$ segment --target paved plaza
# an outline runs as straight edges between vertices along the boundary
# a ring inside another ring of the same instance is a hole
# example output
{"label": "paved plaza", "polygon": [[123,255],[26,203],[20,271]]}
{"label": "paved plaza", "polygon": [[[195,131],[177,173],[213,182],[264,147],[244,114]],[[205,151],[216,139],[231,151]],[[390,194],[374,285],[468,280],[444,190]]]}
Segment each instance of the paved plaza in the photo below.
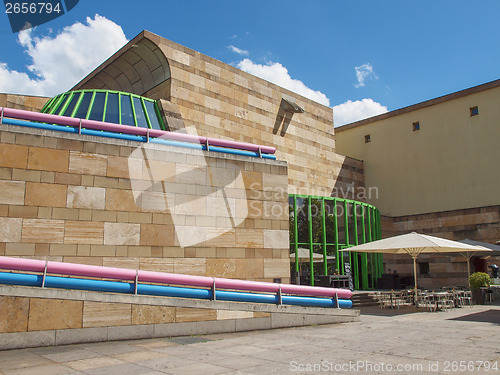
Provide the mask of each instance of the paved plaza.
{"label": "paved plaza", "polygon": [[240,333],[103,343],[93,343],[56,347],[25,349],[0,352],[0,372],[5,375],[24,374],[101,374],[105,375],[176,374],[298,374],[321,373],[344,374],[385,374],[390,373],[413,374],[474,374],[479,373],[500,374],[500,305],[484,305],[457,309],[446,312],[412,312],[407,310],[382,310],[374,307],[363,311],[360,322]]}

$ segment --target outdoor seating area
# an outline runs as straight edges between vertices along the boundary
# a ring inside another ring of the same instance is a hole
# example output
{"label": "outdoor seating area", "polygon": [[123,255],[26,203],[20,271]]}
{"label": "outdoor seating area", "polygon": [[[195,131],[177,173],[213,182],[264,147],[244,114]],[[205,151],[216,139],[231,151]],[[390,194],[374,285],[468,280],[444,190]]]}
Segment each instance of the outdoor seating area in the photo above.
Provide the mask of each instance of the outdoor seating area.
{"label": "outdoor seating area", "polygon": [[[314,275],[314,285],[322,287],[328,287],[344,289],[350,289],[349,282],[349,276],[345,275],[340,275],[337,274],[333,275]],[[305,272],[301,274],[296,273],[294,274],[292,273],[291,283],[299,285],[311,285],[310,274],[309,272]]]}
{"label": "outdoor seating area", "polygon": [[447,311],[451,309],[460,308],[467,306],[473,307],[473,299],[471,291],[458,288],[444,288],[440,291],[418,290],[415,295],[415,289],[401,290],[381,291],[375,292],[375,297],[380,308],[389,308],[398,309],[404,306],[413,306],[433,312],[438,311]]}

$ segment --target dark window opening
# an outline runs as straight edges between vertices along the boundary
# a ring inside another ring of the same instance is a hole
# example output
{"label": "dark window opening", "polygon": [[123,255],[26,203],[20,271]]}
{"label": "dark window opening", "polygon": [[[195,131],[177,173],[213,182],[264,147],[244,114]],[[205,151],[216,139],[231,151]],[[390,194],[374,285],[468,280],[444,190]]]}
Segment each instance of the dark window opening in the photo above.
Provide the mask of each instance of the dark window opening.
{"label": "dark window opening", "polygon": [[80,93],[75,93],[72,97],[70,101],[63,114],[63,116],[71,116],[72,113],[77,103],[80,96]]}
{"label": "dark window opening", "polygon": [[371,136],[369,135],[365,135],[365,143],[371,142]]}
{"label": "dark window opening", "polygon": [[429,262],[420,262],[418,263],[419,267],[419,273],[425,275],[429,274],[430,271],[429,266]]}
{"label": "dark window opening", "polygon": [[105,100],[106,94],[105,92],[96,92],[95,95],[94,100],[89,117],[90,120],[101,121],[103,121],[104,109]]}
{"label": "dark window opening", "polygon": [[162,130],[160,124],[158,120],[158,117],[155,110],[154,102],[150,101],[144,100],[145,105],[152,129]]}
{"label": "dark window opening", "polygon": [[69,95],[68,93],[67,93],[63,95],[62,98],[54,110],[59,110],[59,113],[57,114],[61,115],[62,109],[64,108],[64,104]]}
{"label": "dark window opening", "polygon": [[107,122],[114,123],[118,124],[120,115],[119,110],[118,93],[108,93],[108,97],[106,105],[106,110],[105,121]]}
{"label": "dark window opening", "polygon": [[475,107],[471,107],[470,110],[470,114],[471,118],[473,116],[475,116],[479,114],[478,110],[478,106],[473,106]]}
{"label": "dark window opening", "polygon": [[137,121],[137,124],[139,127],[148,128],[148,125],[146,117],[143,108],[141,99],[137,97],[133,97],[133,103],[136,117]]}
{"label": "dark window opening", "polygon": [[77,110],[74,117],[79,118],[85,119],[87,114],[89,105],[92,98],[92,92],[85,92],[83,97]]}
{"label": "dark window opening", "polygon": [[413,131],[417,131],[420,130],[420,126],[419,122],[415,122],[411,125],[413,126]]}
{"label": "dark window opening", "polygon": [[135,126],[134,118],[131,101],[131,97],[128,95],[122,95],[124,94],[120,95],[121,101],[121,123],[125,125]]}

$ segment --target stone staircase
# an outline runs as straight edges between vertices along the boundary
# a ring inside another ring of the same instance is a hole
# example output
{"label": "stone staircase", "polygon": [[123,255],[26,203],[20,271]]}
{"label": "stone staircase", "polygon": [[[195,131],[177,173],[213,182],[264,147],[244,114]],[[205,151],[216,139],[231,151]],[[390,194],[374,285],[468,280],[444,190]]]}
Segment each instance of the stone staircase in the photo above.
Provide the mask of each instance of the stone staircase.
{"label": "stone staircase", "polygon": [[359,309],[360,308],[364,307],[379,306],[379,303],[377,298],[376,297],[374,292],[365,292],[361,291],[359,292],[355,291],[352,296],[351,299],[353,303],[353,308]]}

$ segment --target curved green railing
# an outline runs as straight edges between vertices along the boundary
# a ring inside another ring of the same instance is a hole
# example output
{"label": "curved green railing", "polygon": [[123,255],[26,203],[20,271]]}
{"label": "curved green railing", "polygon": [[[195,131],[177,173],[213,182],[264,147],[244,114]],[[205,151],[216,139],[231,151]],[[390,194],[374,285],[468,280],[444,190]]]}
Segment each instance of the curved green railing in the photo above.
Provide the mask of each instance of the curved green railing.
{"label": "curved green railing", "polygon": [[167,130],[162,120],[159,109],[155,100],[129,93],[109,90],[92,90],[86,89],[82,90],[71,91],[60,94],[49,100],[41,110],[42,113],[54,114],[58,115],[99,121],[162,130]]}
{"label": "curved green railing", "polygon": [[[301,261],[299,257],[299,248],[304,248],[309,251],[310,259],[305,261],[309,267],[308,271],[311,285],[314,285],[314,275],[327,275],[332,274],[336,271],[343,275],[346,273],[346,264],[349,263],[355,289],[367,289],[376,288],[378,279],[383,272],[383,260],[381,254],[355,253],[341,250],[381,238],[380,211],[375,207],[367,203],[348,199],[329,197],[289,194],[290,252],[296,253],[296,259],[291,261],[295,275],[301,271]],[[323,256],[319,263],[314,263],[313,254],[319,254]],[[335,257],[334,262],[329,262],[331,256]]]}

